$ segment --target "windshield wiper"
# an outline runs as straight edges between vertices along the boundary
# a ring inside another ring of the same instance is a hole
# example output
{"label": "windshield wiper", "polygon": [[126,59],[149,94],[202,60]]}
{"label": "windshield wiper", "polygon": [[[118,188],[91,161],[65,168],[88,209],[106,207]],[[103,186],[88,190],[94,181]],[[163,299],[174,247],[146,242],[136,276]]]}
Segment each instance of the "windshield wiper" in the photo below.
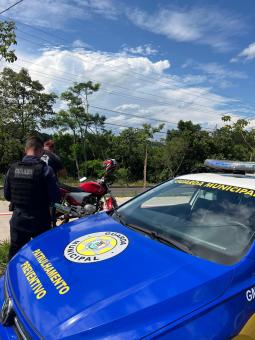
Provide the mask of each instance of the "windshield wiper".
{"label": "windshield wiper", "polygon": [[122,216],[120,214],[116,209],[114,209],[112,214],[111,217],[117,217],[118,222],[119,222],[124,225],[126,225],[126,223]]}
{"label": "windshield wiper", "polygon": [[161,234],[155,233],[154,238],[164,243],[169,244],[175,247],[176,248],[181,250],[189,254],[193,255],[193,253],[189,247],[187,245],[180,242],[167,236]]}
{"label": "windshield wiper", "polygon": [[173,246],[178,249],[184,252],[192,255],[193,254],[191,250],[188,246],[177,241],[167,236],[158,233],[158,232],[150,230],[144,227],[139,226],[135,224],[127,223],[120,214],[117,210],[115,210],[113,215],[117,217],[118,221],[125,226],[134,230],[136,230],[141,232],[147,235],[153,239],[155,239],[163,243]]}
{"label": "windshield wiper", "polygon": [[174,239],[170,238],[170,237],[148,229],[134,224],[124,224],[128,227],[132,229],[140,231],[149,236],[153,239],[155,239],[159,241],[168,245],[174,246],[176,248],[184,252],[192,255],[193,254],[190,248],[186,245]]}

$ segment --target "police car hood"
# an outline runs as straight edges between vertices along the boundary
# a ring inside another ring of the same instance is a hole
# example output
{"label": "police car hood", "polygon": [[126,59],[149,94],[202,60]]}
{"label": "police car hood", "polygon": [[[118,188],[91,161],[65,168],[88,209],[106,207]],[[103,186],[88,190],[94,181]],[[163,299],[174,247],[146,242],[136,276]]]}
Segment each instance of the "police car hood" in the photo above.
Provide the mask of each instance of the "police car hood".
{"label": "police car hood", "polygon": [[[33,328],[48,339],[62,338],[68,336],[80,335],[94,338],[120,336],[132,338],[142,336],[181,318],[218,298],[226,289],[231,282],[232,274],[231,267],[216,264],[185,253],[130,229],[117,222],[105,213],[101,213],[59,227],[38,237],[30,242],[13,258],[9,265],[9,287],[15,303]],[[85,255],[91,251],[96,251],[98,255]],[[103,251],[104,245],[108,241],[107,247]]]}

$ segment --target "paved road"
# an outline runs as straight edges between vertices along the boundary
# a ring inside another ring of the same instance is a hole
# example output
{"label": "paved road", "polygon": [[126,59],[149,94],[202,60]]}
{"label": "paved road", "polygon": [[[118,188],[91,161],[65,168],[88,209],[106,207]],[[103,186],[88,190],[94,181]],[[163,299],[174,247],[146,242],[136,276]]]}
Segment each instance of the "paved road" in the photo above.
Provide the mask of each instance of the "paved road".
{"label": "paved road", "polygon": [[137,195],[149,189],[150,187],[149,188],[137,187],[112,187],[111,189],[114,196],[119,197],[132,197]]}
{"label": "paved road", "polygon": [[11,216],[11,214],[8,210],[9,203],[5,201],[0,201],[0,240],[3,240],[9,238],[9,220]]}
{"label": "paved road", "polygon": [[[150,188],[136,187],[112,187],[112,192],[114,196],[119,197],[132,197],[137,195],[149,189]],[[0,197],[3,197],[3,189],[0,185]]]}
{"label": "paved road", "polygon": [[[8,210],[9,203],[5,201],[0,201],[0,241],[2,240],[9,239],[9,222],[11,215],[11,214]],[[117,200],[119,204],[123,203],[129,199],[131,198],[129,197],[120,197],[122,198],[117,198]]]}

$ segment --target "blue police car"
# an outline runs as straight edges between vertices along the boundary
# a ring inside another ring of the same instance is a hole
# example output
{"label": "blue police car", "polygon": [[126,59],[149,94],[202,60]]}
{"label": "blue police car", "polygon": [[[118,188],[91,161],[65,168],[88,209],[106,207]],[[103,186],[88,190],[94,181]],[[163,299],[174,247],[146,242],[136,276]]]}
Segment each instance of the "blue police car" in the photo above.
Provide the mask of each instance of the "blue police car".
{"label": "blue police car", "polygon": [[185,175],[164,183],[131,200],[116,210],[109,213],[101,213],[69,223],[39,236],[27,244],[10,262],[4,276],[0,281],[0,294],[1,316],[0,335],[1,339],[185,339],[229,339],[236,337],[254,339],[255,283],[255,177],[246,173],[254,172],[255,164],[208,161],[207,164],[219,169],[227,169],[229,173],[208,173]]}

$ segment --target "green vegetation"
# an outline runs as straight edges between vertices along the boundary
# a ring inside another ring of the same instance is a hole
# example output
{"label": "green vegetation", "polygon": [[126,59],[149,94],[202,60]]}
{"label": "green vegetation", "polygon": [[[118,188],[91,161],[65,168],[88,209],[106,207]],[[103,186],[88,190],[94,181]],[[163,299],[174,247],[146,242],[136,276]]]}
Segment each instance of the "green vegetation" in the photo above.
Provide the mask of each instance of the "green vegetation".
{"label": "green vegetation", "polygon": [[4,175],[2,174],[0,174],[0,187],[3,186],[4,182]]}
{"label": "green vegetation", "polygon": [[17,58],[14,50],[10,50],[11,45],[16,45],[15,23],[12,21],[1,21],[0,19],[0,60],[4,59],[5,61],[10,62],[14,62]]}
{"label": "green vegetation", "polygon": [[255,160],[255,137],[254,130],[249,128],[248,121],[243,119],[233,121],[229,115],[222,118],[223,126],[212,131],[204,131],[199,124],[195,124],[190,121],[180,121],[175,129],[168,130],[166,134],[162,133],[163,123],[156,127],[146,124],[139,128],[126,128],[117,134],[112,132],[105,123],[105,117],[99,113],[90,113],[89,99],[95,92],[100,91],[100,84],[89,81],[80,83],[75,83],[62,93],[58,99],[63,109],[54,112],[54,107],[57,97],[54,93],[46,93],[39,81],[31,79],[27,70],[21,69],[18,73],[9,68],[4,68],[0,74],[0,173],[4,174],[11,163],[21,158],[25,139],[32,134],[38,134],[43,137],[50,136],[40,132],[46,129],[53,132],[51,136],[55,141],[57,153],[61,158],[67,170],[69,177],[66,181],[70,183],[76,183],[78,177],[97,178],[102,175],[102,161],[107,158],[116,158],[120,168],[115,172],[114,182],[124,186],[137,182],[146,185],[159,182],[177,175],[191,172],[201,169],[206,158],[212,158],[236,160]]}
{"label": "green vegetation", "polygon": [[6,267],[8,261],[9,243],[6,239],[5,241],[0,241],[0,276],[2,275]]}

